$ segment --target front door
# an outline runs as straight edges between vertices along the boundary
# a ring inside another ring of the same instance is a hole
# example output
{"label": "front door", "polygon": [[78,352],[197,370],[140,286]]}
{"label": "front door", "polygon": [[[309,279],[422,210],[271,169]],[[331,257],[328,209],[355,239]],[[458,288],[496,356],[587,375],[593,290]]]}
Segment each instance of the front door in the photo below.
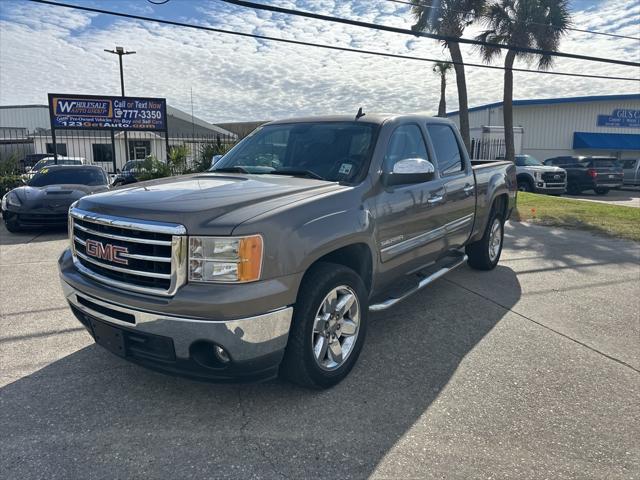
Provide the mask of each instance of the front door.
{"label": "front door", "polygon": [[[445,245],[442,227],[446,210],[444,203],[445,190],[443,181],[439,179],[436,174],[433,180],[425,182],[385,187],[376,198],[377,243],[381,262],[385,271],[390,271],[396,268],[408,271],[436,260]],[[395,163],[401,160],[411,158],[429,159],[423,130],[415,123],[398,126],[393,132],[388,143],[383,166],[384,172],[391,172]]]}

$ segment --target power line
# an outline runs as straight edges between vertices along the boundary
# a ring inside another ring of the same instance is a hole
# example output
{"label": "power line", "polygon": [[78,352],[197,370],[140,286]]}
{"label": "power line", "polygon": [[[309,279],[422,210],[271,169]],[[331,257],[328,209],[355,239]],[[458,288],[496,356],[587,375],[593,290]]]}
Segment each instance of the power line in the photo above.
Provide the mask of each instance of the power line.
{"label": "power line", "polygon": [[464,38],[410,30],[395,27],[325,15],[304,11],[262,4],[244,0],[219,0],[223,2],[239,6],[285,14],[350,25],[382,31],[429,38],[451,43],[459,43],[490,47],[524,53],[561,57],[627,66],[640,67],[640,63],[623,60],[618,60],[600,57],[596,57],[564,52],[537,49],[528,47],[517,47],[496,43]]}
{"label": "power line", "polygon": [[[48,0],[30,0],[31,2],[96,13],[131,19],[158,23],[212,32],[257,39],[318,48],[392,58],[428,62],[432,63],[438,61],[450,64],[458,64],[472,67],[499,70],[505,70],[500,66],[478,64],[445,60],[388,53],[322,44],[308,42],[226,30],[222,29],[144,16],[124,13],[89,7],[74,5]],[[640,78],[609,76],[535,70],[531,69],[512,68],[511,71],[529,73],[575,77],[639,82]]]}
{"label": "power line", "polygon": [[[633,40],[640,41],[640,37],[635,37],[617,34],[589,30],[572,27],[565,27],[566,30],[592,34]],[[406,0],[385,0],[388,2],[413,6],[423,9],[429,9],[438,10],[438,7],[429,5],[415,4]],[[558,29],[558,27],[537,22],[523,22],[511,19],[509,20],[513,23],[524,23],[543,26],[550,28]],[[466,12],[459,10],[450,10],[456,13],[466,14]]]}

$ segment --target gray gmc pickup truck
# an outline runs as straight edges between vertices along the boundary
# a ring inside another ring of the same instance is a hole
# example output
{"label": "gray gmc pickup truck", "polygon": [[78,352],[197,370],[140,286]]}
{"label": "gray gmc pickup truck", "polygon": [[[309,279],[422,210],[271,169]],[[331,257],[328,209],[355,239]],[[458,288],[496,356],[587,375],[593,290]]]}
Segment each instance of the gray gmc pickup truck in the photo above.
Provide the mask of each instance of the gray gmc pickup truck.
{"label": "gray gmc pickup truck", "polygon": [[463,263],[480,270],[494,269],[501,255],[504,223],[515,205],[517,187],[515,166],[508,162],[478,162],[473,167],[454,124],[446,120],[415,115],[368,115],[317,117],[272,122],[259,128],[229,151],[209,172],[153,181],[82,198],[71,207],[69,218],[70,246],[58,260],[64,292],[73,313],[99,344],[129,361],[157,370],[205,380],[257,380],[281,376],[306,387],[327,388],[342,380],[353,367],[364,344],[369,312],[387,309]]}

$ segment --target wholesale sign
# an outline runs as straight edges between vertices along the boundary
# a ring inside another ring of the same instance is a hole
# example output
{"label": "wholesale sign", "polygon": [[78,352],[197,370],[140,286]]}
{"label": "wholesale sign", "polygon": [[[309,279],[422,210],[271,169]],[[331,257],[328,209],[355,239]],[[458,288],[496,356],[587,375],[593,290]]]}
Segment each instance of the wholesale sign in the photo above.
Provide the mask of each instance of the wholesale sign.
{"label": "wholesale sign", "polygon": [[609,115],[598,115],[597,120],[597,126],[612,127],[640,127],[640,110],[628,109],[616,109]]}
{"label": "wholesale sign", "polygon": [[89,96],[56,94],[49,94],[49,107],[52,129],[95,129],[151,131],[166,131],[166,100],[159,98],[123,97]]}

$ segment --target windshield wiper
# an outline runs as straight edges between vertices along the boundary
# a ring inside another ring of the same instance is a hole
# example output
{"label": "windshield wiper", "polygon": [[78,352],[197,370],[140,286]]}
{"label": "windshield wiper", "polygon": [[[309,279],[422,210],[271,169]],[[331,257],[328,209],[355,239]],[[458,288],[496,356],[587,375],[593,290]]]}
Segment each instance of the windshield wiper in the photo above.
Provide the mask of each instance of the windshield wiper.
{"label": "windshield wiper", "polygon": [[286,175],[307,177],[326,181],[325,178],[310,170],[298,169],[277,169],[267,173],[278,175]]}
{"label": "windshield wiper", "polygon": [[211,170],[211,172],[239,173],[243,173],[247,174],[251,173],[246,168],[239,166],[232,166],[228,167],[222,167]]}

